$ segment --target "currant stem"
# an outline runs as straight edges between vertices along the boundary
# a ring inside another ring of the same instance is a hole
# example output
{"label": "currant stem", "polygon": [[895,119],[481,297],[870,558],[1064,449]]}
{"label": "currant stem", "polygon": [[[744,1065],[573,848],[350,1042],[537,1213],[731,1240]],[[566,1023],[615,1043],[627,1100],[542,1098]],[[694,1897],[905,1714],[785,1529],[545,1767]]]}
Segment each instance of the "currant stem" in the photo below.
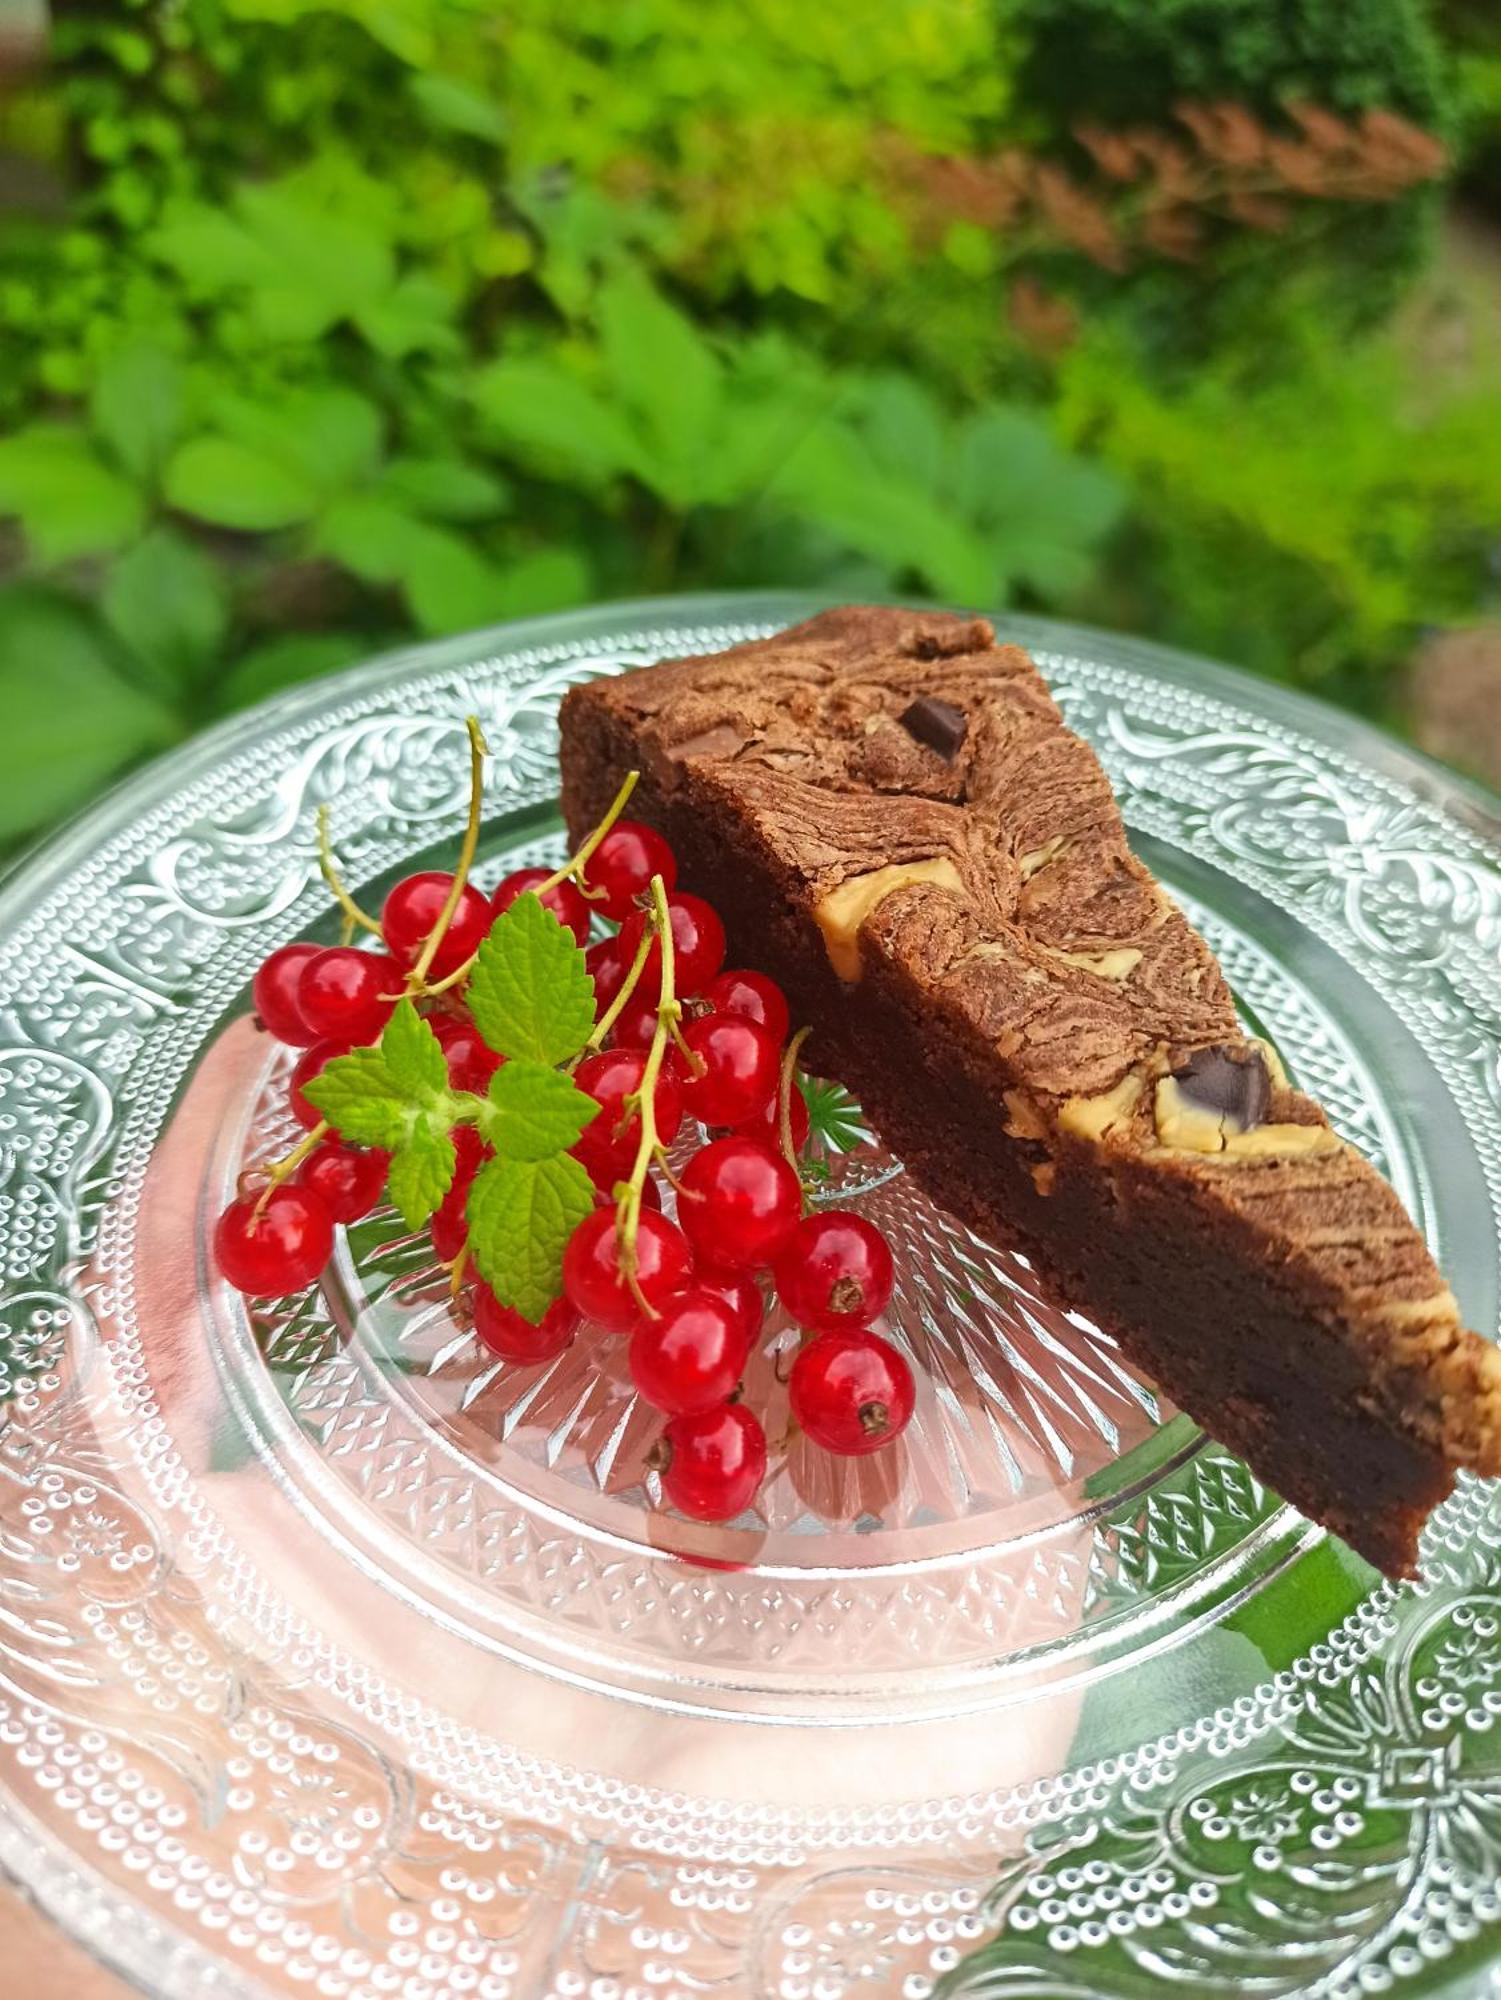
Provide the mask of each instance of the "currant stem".
{"label": "currant stem", "polygon": [[327,1120],[320,1120],[290,1152],[264,1169],[267,1177],[266,1184],[258,1198],[252,1213],[252,1224],[260,1218],[273,1191],[293,1174],[327,1135],[330,1128]]}
{"label": "currant stem", "polygon": [[673,1021],[670,1031],[672,1039],[690,1074],[695,1077],[703,1076],[707,1066],[703,1058],[688,1045],[682,1033],[679,1018]]}
{"label": "currant stem", "polygon": [[672,929],[665,887],[660,874],[651,879],[652,925],[661,944],[661,989],[657,1012],[657,1022],[638,1091],[640,1132],[635,1161],[617,1202],[616,1236],[619,1265],[635,1301],[645,1316],[653,1320],[661,1316],[642,1293],[637,1276],[637,1244],[643,1187],[653,1159],[661,1144],[655,1116],[655,1092],[671,1031],[682,1011],[675,993],[675,956]]}
{"label": "currant stem", "polygon": [[360,908],[340,878],[332,853],[329,825],[329,809],[327,803],[319,803],[316,814],[317,843],[319,868],[325,882],[342,910],[346,927],[345,942],[354,927],[360,927],[376,936],[381,936],[380,925]]}
{"label": "currant stem", "polygon": [[441,995],[466,980],[473,968],[478,953],[474,953],[451,972],[439,980],[428,984],[425,990],[428,997]]}
{"label": "currant stem", "polygon": [[470,1254],[467,1233],[464,1242],[450,1269],[450,1297],[457,1298],[461,1289]]}
{"label": "currant stem", "polygon": [[589,888],[581,881],[587,863],[623,811],[639,779],[639,772],[631,771],[625,777],[604,817],[563,867],[538,886],[536,892],[539,896],[570,878],[577,880],[586,898],[597,900],[600,892]]}
{"label": "currant stem", "polygon": [[476,852],[480,833],[483,792],[483,760],[487,753],[487,745],[477,717],[470,714],[465,721],[470,749],[470,795],[467,822],[458,860],[451,885],[439,915],[408,975],[408,991],[424,990],[427,975],[458,908]]}
{"label": "currant stem", "polygon": [[649,924],[644,929],[631,965],[619,990],[599,1020],[576,1061],[600,1048],[627,1005],[643,973],[655,935],[654,927]]}
{"label": "currant stem", "polygon": [[778,1110],[778,1125],[780,1142],[783,1153],[794,1172],[798,1172],[798,1161],[792,1137],[791,1116],[791,1096],[799,1051],[811,1031],[810,1026],[804,1026],[792,1037],[784,1054],[779,1081]]}

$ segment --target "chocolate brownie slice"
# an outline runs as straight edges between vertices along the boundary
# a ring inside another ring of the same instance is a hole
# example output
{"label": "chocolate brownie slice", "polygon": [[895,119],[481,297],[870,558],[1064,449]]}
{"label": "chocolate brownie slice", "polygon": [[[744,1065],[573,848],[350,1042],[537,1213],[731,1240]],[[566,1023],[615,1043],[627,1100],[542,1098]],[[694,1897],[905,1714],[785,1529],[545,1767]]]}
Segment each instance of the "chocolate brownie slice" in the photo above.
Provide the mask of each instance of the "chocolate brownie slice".
{"label": "chocolate brownie slice", "polygon": [[642,772],[631,810],[666,833],[680,857],[683,883],[710,897],[726,920],[734,957],[774,973],[813,1034],[810,1063],[845,1081],[921,1185],[985,1237],[1025,1251],[1058,1292],[1117,1338],[1128,1357],[1277,1491],[1393,1576],[1413,1571],[1419,1527],[1464,1466],[1501,1474],[1501,1354],[1460,1324],[1455,1301],[1393,1191],[1287,1080],[1271,1051],[1243,1034],[1216,959],[1131,851],[1107,779],[1092,751],[1067,729],[1033,662],[979,619],[885,609],[846,609],[711,657],[671,662],[571,690],[562,709],[563,807],[576,836],[598,819],[627,769]]}

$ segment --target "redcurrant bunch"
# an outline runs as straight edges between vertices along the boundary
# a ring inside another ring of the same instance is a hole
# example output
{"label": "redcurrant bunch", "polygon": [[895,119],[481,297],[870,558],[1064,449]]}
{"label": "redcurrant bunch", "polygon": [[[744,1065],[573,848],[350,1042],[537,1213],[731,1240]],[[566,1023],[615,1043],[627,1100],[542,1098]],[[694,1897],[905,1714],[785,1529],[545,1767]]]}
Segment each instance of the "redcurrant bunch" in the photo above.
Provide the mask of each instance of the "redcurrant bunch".
{"label": "redcurrant bunch", "polygon": [[[302,941],[276,949],[256,972],[251,995],[260,1024],[297,1055],[288,1086],[291,1107],[309,1137],[226,1209],[215,1230],[215,1258],[227,1281],[253,1296],[278,1296],[314,1281],[330,1256],[335,1228],[370,1215],[384,1193],[391,1156],[351,1144],[323,1124],[305,1089],[333,1058],[378,1040],[402,994],[428,1019],[456,1095],[485,1099],[503,1058],[486,1043],[466,1000],[474,959],[496,919],[530,891],[584,949],[594,996],[595,1028],[572,1080],[599,1107],[571,1149],[597,1188],[596,1207],[573,1231],[561,1255],[561,1292],[535,1322],[505,1303],[468,1262],[469,1190],[490,1152],[475,1121],[454,1124],[455,1173],[428,1226],[435,1256],[451,1267],[480,1347],[512,1367],[550,1365],[578,1339],[623,1334],[636,1393],[668,1419],[652,1455],[666,1501],[696,1521],[728,1521],[751,1504],[768,1468],[765,1428],[743,1399],[748,1365],[766,1314],[766,1279],[805,1337],[787,1383],[793,1420],[813,1443],[844,1456],[871,1453],[902,1433],[916,1398],[907,1360],[872,1327],[892,1297],[892,1257],[881,1233],[861,1215],[832,1209],[806,1214],[798,1162],[809,1136],[808,1104],[796,1084],[789,1002],[764,972],[725,964],[726,928],[706,900],[677,886],[678,860],[659,831],[622,818],[589,840],[564,870],[517,869],[488,897],[467,879],[479,827],[477,792],[458,872],[420,871],[395,884],[375,921],[364,915],[322,860],[346,921],[345,942],[322,948]],[[349,943],[357,925],[375,942]]]}

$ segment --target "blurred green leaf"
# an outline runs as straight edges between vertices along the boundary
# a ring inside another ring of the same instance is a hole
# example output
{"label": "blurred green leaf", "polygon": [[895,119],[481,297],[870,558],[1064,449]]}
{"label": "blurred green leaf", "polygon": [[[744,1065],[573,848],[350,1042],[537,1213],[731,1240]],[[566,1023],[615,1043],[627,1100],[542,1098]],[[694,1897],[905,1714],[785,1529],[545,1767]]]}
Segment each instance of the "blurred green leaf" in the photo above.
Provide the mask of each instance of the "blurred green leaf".
{"label": "blurred green leaf", "polygon": [[219,291],[259,284],[276,285],[279,275],[274,255],[252,232],[231,214],[204,202],[184,200],[170,205],[148,241],[151,249],[177,273],[192,296],[204,296]]}
{"label": "blurred green leaf", "polygon": [[455,302],[449,291],[435,280],[417,271],[402,276],[390,289],[352,310],[353,322],[375,350],[395,361],[417,351],[438,355],[461,354],[464,342],[454,325]]}
{"label": "blurred green leaf", "polygon": [[82,430],[73,426],[36,424],[0,440],[0,515],[14,515],[21,525],[33,557],[42,565],[53,565],[119,548],[140,530],[145,504],[136,486],[99,460]]}
{"label": "blurred green leaf", "polygon": [[383,418],[378,405],[349,387],[332,386],[259,397],[227,392],[215,397],[215,427],[243,446],[275,460],[319,492],[338,493],[367,481],[379,465],[383,436]]}
{"label": "blurred green leaf", "polygon": [[456,458],[395,455],[382,471],[381,490],[427,517],[458,522],[492,519],[512,506],[512,489],[498,474]]}
{"label": "blurred green leaf", "polygon": [[332,558],[360,578],[377,585],[388,585],[403,580],[414,537],[422,535],[423,525],[407,507],[377,492],[349,494],[333,502],[318,522],[314,544],[317,551]]}
{"label": "blurred green leaf", "polygon": [[593,488],[635,468],[638,452],[632,432],[605,398],[597,395],[559,365],[543,360],[499,360],[480,372],[474,384],[474,403],[489,432],[501,442],[515,448],[528,462]]}
{"label": "blurred green leaf", "polygon": [[942,413],[932,393],[922,384],[907,377],[884,375],[863,387],[858,399],[858,427],[874,455],[887,470],[930,492],[937,488],[941,475],[946,442]]}
{"label": "blurred green leaf", "polygon": [[1098,544],[1119,518],[1125,494],[1112,474],[1063,450],[1040,421],[1028,413],[997,407],[975,413],[961,424],[953,461],[952,496],[989,538],[996,564],[995,595],[1002,598],[1012,583],[1024,583],[1053,601],[1079,591],[1091,573]]}
{"label": "blurred green leaf", "polygon": [[341,14],[355,22],[400,59],[417,67],[431,62],[435,52],[434,27],[436,11],[432,0],[226,0],[226,12],[232,17],[290,25],[308,15]]}
{"label": "blurred green leaf", "polygon": [[178,449],[167,466],[164,491],[171,506],[213,525],[246,531],[265,531],[295,525],[309,519],[317,511],[318,493],[311,481],[264,452],[229,438],[196,438]]}
{"label": "blurred green leaf", "polygon": [[415,523],[406,539],[401,565],[401,582],[408,605],[420,629],[431,634],[444,634],[487,624],[507,615],[503,582],[496,566],[451,530]]}
{"label": "blurred green leaf", "polygon": [[144,666],[152,686],[169,695],[192,685],[222,645],[228,621],[220,573],[206,555],[172,528],[160,526],[115,560],[105,585],[102,603],[108,623]]}
{"label": "blurred green leaf", "polygon": [[169,741],[177,730],[169,710],[128,684],[119,671],[120,660],[105,634],[80,606],[34,587],[18,586],[0,593],[0,711],[6,723],[0,734],[0,838],[13,838],[45,823],[95,795],[101,785],[134,758]]}
{"label": "blurred green leaf", "polygon": [[310,633],[285,636],[265,642],[243,653],[217,685],[215,707],[225,712],[261,700],[287,687],[309,681],[353,663],[372,648],[350,633]]}
{"label": "blurred green leaf", "polygon": [[508,120],[497,103],[477,90],[453,78],[438,74],[414,75],[408,84],[411,94],[429,122],[437,128],[499,144],[505,140],[508,130]]}
{"label": "blurred green leaf", "polygon": [[948,513],[920,489],[886,472],[855,436],[827,423],[801,441],[773,482],[773,494],[858,552],[879,559],[896,579],[915,572],[932,591],[963,603],[984,604],[990,597],[995,564],[983,538],[960,518]]}
{"label": "blurred green leaf", "polygon": [[505,619],[564,608],[585,600],[592,577],[585,558],[569,550],[542,550],[502,561],[475,549],[447,530],[415,525],[407,540],[400,579],[414,616],[425,631],[437,633],[462,630]]}
{"label": "blurred green leaf", "polygon": [[180,431],[182,419],[182,371],[174,356],[148,339],[132,339],[113,350],[104,361],[94,384],[90,406],[94,427],[124,469],[142,482],[154,481]]}
{"label": "blurred green leaf", "polygon": [[581,553],[565,549],[539,550],[502,565],[499,574],[499,617],[514,618],[569,608],[587,601],[593,588],[591,566]]}
{"label": "blurred green leaf", "polygon": [[640,466],[643,477],[675,505],[693,505],[705,485],[704,466],[712,461],[723,386],[723,367],[702,333],[638,272],[632,270],[611,279],[601,289],[598,306],[603,355],[613,390],[638,419],[648,447]]}
{"label": "blurred green leaf", "polygon": [[285,342],[316,340],[338,322],[376,304],[391,290],[396,274],[392,246],[370,216],[334,211],[316,186],[294,174],[274,183],[242,185],[229,212],[192,200],[171,205],[151,239],[156,253],[176,270],[193,296],[243,290],[255,325],[270,339]]}
{"label": "blurred green leaf", "polygon": [[311,190],[290,177],[280,183],[246,186],[239,192],[238,207],[257,240],[275,262],[278,272],[277,289],[296,299],[311,316],[316,300],[327,315],[324,324],[380,296],[391,284],[395,269],[390,244],[366,219],[337,213],[320,204]]}

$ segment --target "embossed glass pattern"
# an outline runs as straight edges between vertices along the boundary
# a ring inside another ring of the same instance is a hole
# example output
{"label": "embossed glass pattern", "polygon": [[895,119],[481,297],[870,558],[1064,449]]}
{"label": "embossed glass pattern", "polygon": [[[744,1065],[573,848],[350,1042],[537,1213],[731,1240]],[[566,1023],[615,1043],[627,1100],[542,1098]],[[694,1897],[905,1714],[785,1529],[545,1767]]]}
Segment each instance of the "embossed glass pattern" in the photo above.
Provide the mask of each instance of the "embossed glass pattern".
{"label": "embossed glass pattern", "polygon": [[[465,806],[464,713],[479,712],[495,754],[482,880],[557,851],[555,706],[572,680],[773,628],[806,608],[788,599],[629,606],[515,628],[390,659],[269,706],[143,774],[31,860],[0,891],[0,1861],[94,1951],[161,1995],[509,1996],[1063,1994],[1328,1994],[1479,1989],[1501,1935],[1501,1507],[1468,1482],[1429,1530],[1423,1585],[1396,1591],[1294,1515],[1124,1368],[1110,1343],[931,1206],[863,1128],[827,1154],[825,1197],[865,1208],[897,1246],[893,1332],[919,1365],[919,1413],[899,1449],[843,1465],[794,1442],[750,1513],[719,1530],[664,1514],[617,1348],[525,1371],[496,1367],[454,1321],[424,1248],[379,1215],[352,1232],[322,1288],[282,1308],[247,1307],[212,1278],[206,1229],[242,1161],[285,1142],[284,1064],[245,1020],[250,972],[276,942],[331,932],[311,831],[324,800],[347,873],[369,894],[450,852]],[[1218,948],[1245,1014],[1402,1189],[1482,1332],[1497,1325],[1501,1142],[1501,825],[1482,797],[1342,718],[1200,663],[1100,635],[1009,619],[1111,771],[1137,844]],[[753,1394],[779,1419],[776,1320]]]}

